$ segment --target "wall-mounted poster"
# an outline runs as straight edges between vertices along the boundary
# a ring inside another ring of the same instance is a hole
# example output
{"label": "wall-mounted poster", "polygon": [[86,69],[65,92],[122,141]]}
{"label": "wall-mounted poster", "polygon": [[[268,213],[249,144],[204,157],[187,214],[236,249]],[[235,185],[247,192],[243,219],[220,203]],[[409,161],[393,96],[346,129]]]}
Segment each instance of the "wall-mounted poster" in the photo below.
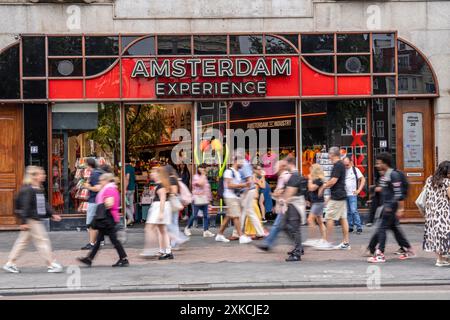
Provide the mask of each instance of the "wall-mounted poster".
{"label": "wall-mounted poster", "polygon": [[424,168],[423,153],[423,129],[422,125],[423,121],[423,117],[422,113],[411,112],[403,114],[403,144],[404,164],[404,168]]}

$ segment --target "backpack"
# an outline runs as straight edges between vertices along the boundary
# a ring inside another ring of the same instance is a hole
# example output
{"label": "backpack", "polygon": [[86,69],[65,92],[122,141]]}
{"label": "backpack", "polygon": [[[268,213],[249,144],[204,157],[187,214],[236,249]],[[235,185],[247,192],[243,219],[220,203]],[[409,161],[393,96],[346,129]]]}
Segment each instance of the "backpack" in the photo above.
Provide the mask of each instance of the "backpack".
{"label": "backpack", "polygon": [[192,193],[191,193],[189,189],[182,181],[178,181],[179,189],[180,200],[182,204],[182,205],[186,206],[192,203],[193,199]]}
{"label": "backpack", "polygon": [[401,183],[401,198],[398,200],[402,201],[406,199],[408,195],[409,187],[409,182],[405,174],[402,171],[395,169],[392,171],[394,171],[399,175]]}
{"label": "backpack", "polygon": [[[218,187],[217,192],[220,199],[223,199],[224,189],[225,191],[224,182],[223,174],[219,179]],[[235,171],[230,168],[226,170],[231,170],[232,173],[232,177],[234,180],[235,176],[236,178]]]}

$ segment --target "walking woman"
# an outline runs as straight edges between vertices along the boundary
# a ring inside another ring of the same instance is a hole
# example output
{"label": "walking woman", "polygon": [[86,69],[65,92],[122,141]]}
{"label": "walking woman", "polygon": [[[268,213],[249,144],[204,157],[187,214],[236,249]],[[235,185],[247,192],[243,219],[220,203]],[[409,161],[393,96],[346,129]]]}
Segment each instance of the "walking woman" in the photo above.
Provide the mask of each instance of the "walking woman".
{"label": "walking woman", "polygon": [[199,211],[202,211],[203,215],[203,237],[211,237],[216,236],[209,231],[209,217],[208,210],[209,204],[212,198],[210,185],[207,178],[206,173],[206,166],[207,165],[203,164],[198,167],[197,175],[196,173],[193,177],[192,183],[193,205],[193,214],[189,219],[188,224],[184,231],[185,235],[189,237],[192,235],[190,229],[198,215]]}
{"label": "walking woman", "polygon": [[111,173],[105,173],[100,176],[99,181],[101,188],[96,197],[97,210],[93,222],[93,227],[98,230],[97,239],[93,248],[87,257],[77,259],[90,267],[97,253],[100,248],[101,242],[105,235],[109,237],[111,242],[114,246],[119,256],[119,260],[111,267],[125,267],[129,266],[129,263],[126,252],[117,237],[117,230],[116,226],[120,221],[119,206],[120,208],[120,194],[116,182],[115,176]]}
{"label": "walking woman", "polygon": [[35,166],[27,166],[23,185],[19,192],[16,202],[16,212],[21,220],[20,227],[21,231],[8,258],[8,262],[3,267],[4,270],[12,273],[18,273],[20,272],[15,263],[31,239],[39,253],[45,260],[47,264],[49,273],[58,273],[63,271],[63,267],[54,260],[50,241],[44,226],[41,222],[41,219],[51,217],[52,221],[61,221],[60,215],[55,215],[51,207],[46,200],[44,191],[42,185],[46,179],[46,175],[43,168]]}
{"label": "walking woman", "polygon": [[263,223],[267,223],[267,215],[272,213],[273,207],[272,197],[271,192],[270,186],[266,179],[266,175],[264,170],[259,164],[255,168],[255,181],[258,187],[258,195],[259,197],[258,202],[261,213]]}
{"label": "walking woman", "polygon": [[170,190],[171,186],[167,169],[164,167],[159,167],[151,171],[151,179],[156,183],[155,190],[155,196],[153,202],[149,211],[146,223],[146,237],[147,239],[146,243],[148,244],[150,239],[155,237],[158,239],[159,247],[159,260],[174,259],[171,248],[169,235],[167,227],[171,222],[172,211],[169,199]]}
{"label": "walking woman", "polygon": [[447,256],[449,254],[450,240],[450,167],[450,161],[441,162],[433,175],[427,179],[425,187],[426,188],[425,213],[425,227],[423,249],[428,252],[435,252],[437,256],[436,266],[441,267],[450,265]]}
{"label": "walking woman", "polygon": [[[311,209],[308,218],[309,235],[309,239],[302,244],[305,246],[313,246],[318,245],[326,241],[326,228],[323,222],[324,202],[324,172],[322,168],[319,164],[313,164],[310,169],[310,173],[308,181],[308,190],[310,193]],[[313,240],[315,226],[317,223],[321,235],[321,239],[317,240]]]}

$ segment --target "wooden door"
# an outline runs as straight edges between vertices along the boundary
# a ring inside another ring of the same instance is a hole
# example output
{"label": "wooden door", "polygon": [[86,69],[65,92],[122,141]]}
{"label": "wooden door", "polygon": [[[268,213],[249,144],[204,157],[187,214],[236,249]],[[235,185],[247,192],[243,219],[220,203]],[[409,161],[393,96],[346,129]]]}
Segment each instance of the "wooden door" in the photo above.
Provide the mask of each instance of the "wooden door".
{"label": "wooden door", "polygon": [[16,192],[20,186],[22,179],[24,162],[22,107],[21,105],[9,104],[0,104],[0,194],[0,229],[16,229],[18,222],[13,212],[14,197]]}
{"label": "wooden door", "polygon": [[433,113],[431,101],[426,99],[420,100],[397,100],[396,109],[397,137],[397,144],[398,148],[397,157],[397,168],[403,171],[407,177],[410,183],[410,188],[408,197],[405,202],[405,214],[404,219],[423,219],[416,206],[415,201],[422,189],[427,178],[432,174],[434,167],[434,156]]}

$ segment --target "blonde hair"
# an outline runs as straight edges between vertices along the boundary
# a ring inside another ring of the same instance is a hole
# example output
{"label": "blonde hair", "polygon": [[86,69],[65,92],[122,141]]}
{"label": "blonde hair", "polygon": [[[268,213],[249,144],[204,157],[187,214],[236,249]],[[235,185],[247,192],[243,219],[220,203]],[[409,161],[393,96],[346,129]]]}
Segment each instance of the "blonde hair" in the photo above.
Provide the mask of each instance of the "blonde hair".
{"label": "blonde hair", "polygon": [[34,177],[38,174],[44,171],[45,170],[41,167],[37,166],[27,166],[25,170],[25,176],[24,174],[23,184],[28,185],[32,184],[33,180]]}
{"label": "blonde hair", "polygon": [[324,177],[324,172],[322,168],[319,164],[312,164],[311,169],[310,167],[311,178],[314,180],[319,179],[324,180],[325,176]]}

